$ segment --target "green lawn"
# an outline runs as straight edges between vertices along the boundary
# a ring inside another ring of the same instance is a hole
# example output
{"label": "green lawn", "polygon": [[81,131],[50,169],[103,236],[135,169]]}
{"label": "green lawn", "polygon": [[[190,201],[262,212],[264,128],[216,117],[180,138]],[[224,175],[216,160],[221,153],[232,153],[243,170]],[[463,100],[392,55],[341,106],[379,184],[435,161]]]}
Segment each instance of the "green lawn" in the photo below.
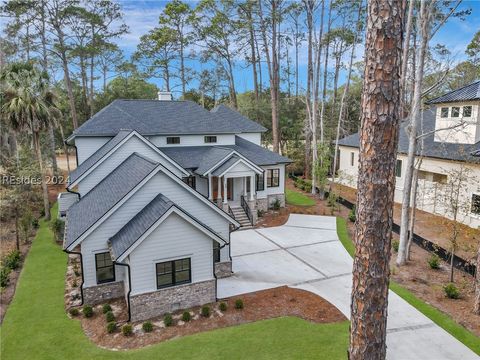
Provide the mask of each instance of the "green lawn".
{"label": "green lawn", "polygon": [[[98,348],[83,333],[79,321],[69,319],[64,310],[63,300],[64,292],[64,279],[67,257],[55,243],[46,222],[42,221],[40,228],[25,263],[17,288],[15,297],[8,310],[1,329],[1,360],[14,359],[139,359],[157,358],[180,359],[290,359],[294,358],[311,359],[345,359],[348,345],[348,322],[332,324],[315,324],[293,317],[274,319],[203,333],[169,341],[139,350],[116,352]],[[57,213],[55,207],[51,213]]]}
{"label": "green lawn", "polygon": [[287,189],[285,190],[286,194],[286,202],[291,205],[304,206],[311,206],[315,205],[315,200],[314,200],[303,194],[293,190]]}
{"label": "green lawn", "polygon": [[[454,321],[451,317],[432,306],[419,299],[412,293],[393,281],[390,281],[390,289],[434,322],[452,335],[480,356],[480,339],[468,330]],[[345,219],[337,217],[337,231],[341,242],[352,257],[354,256],[355,248],[348,234],[346,223]]]}

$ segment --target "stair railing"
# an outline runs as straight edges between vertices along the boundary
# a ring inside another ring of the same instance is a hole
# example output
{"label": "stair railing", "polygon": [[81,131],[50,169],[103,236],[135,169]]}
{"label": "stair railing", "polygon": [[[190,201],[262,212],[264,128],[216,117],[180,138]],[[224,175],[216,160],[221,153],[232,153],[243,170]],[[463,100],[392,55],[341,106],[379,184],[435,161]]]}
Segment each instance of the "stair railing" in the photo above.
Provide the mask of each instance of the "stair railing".
{"label": "stair railing", "polygon": [[250,207],[249,206],[243,195],[241,195],[241,206],[244,210],[249,220],[253,227],[253,218]]}

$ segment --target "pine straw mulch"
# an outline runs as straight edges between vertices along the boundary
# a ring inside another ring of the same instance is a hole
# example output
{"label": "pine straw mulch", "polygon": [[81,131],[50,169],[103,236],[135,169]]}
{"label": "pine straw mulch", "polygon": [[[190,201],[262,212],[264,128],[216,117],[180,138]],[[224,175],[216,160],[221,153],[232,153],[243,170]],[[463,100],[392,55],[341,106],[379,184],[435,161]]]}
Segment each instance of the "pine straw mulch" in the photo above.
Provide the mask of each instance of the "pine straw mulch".
{"label": "pine straw mulch", "polygon": [[[121,299],[110,302],[119,327],[114,334],[107,334],[105,317],[102,313],[102,305],[94,307],[94,316],[90,318],[85,318],[79,315],[85,333],[93,342],[102,347],[110,349],[121,350],[140,348],[167,340],[206,331],[222,328],[268,319],[289,316],[295,316],[316,323],[329,323],[345,321],[346,317],[334,306],[322,298],[310,292],[285,286],[251,293],[222,300],[227,304],[227,309],[224,313],[219,310],[219,302],[208,305],[213,309],[210,318],[201,317],[200,312],[200,307],[189,309],[193,319],[189,322],[180,321],[183,311],[173,313],[174,325],[166,328],[163,323],[163,317],[157,318],[151,320],[154,326],[152,332],[146,334],[142,329],[142,322],[132,323],[135,332],[130,336],[124,336],[120,329],[127,318],[125,301]],[[244,309],[235,309],[235,303],[236,299],[243,299]]]}

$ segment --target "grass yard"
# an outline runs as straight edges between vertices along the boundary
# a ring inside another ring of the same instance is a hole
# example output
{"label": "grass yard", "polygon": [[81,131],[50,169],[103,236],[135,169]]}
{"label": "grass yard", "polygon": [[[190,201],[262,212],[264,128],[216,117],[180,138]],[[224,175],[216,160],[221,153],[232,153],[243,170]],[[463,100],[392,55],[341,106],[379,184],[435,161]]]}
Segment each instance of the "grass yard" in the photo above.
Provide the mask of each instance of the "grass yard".
{"label": "grass yard", "polygon": [[[448,315],[440,311],[434,307],[417,298],[414,294],[393,281],[390,281],[390,289],[433,321],[480,356],[480,339],[465,328],[457,323]],[[349,254],[353,257],[355,252],[355,247],[349,236],[345,219],[337,217],[337,232],[340,240]]]}
{"label": "grass yard", "polygon": [[315,200],[314,200],[307,196],[299,192],[293,190],[287,189],[285,189],[286,197],[286,202],[291,205],[302,206],[312,206],[316,204]]}
{"label": "grass yard", "polygon": [[[329,324],[314,324],[295,317],[289,317],[263,321],[207,332],[165,342],[139,350],[115,352],[99,348],[89,341],[80,326],[80,322],[67,317],[64,308],[64,277],[66,269],[67,255],[55,244],[47,222],[42,221],[40,227],[22,271],[14,299],[9,307],[1,329],[1,360],[14,359],[129,359],[164,358],[175,359],[290,359],[294,358],[311,359],[346,359],[348,343],[348,322]],[[56,215],[56,206],[51,212]]]}

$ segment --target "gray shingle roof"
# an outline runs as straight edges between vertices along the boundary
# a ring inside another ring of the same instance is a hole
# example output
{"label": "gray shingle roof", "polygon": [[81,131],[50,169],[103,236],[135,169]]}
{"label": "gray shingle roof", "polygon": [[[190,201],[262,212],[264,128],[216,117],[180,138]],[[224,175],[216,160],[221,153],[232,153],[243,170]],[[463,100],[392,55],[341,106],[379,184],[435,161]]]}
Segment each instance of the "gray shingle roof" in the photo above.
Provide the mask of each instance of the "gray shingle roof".
{"label": "gray shingle roof", "polygon": [[129,135],[133,130],[120,130],[116,136],[110,140],[89,157],[77,167],[77,168],[70,172],[68,184],[72,184],[78,179],[89,169],[100,160],[111,150]]}
{"label": "gray shingle roof", "polygon": [[87,230],[93,225],[147,176],[159,164],[136,153],[132,153],[129,157],[98,184],[79,201],[70,207],[67,211],[67,218],[65,240],[64,247],[67,248],[72,244]]}
{"label": "gray shingle roof", "polygon": [[[424,147],[423,154],[427,157],[451,160],[460,161],[479,162],[479,159],[477,159],[470,154],[480,147],[480,141],[476,144],[465,144],[438,142],[434,141],[434,136],[436,112],[436,107],[431,108],[423,111],[423,128],[418,129],[418,134],[429,134],[424,137]],[[408,137],[405,128],[408,122],[404,121],[401,125],[399,136],[398,153],[406,154],[408,151]],[[358,148],[359,146],[359,133],[351,135],[339,141],[339,145],[348,146]],[[418,146],[417,155],[421,154]]]}
{"label": "gray shingle roof", "polygon": [[480,157],[480,148],[478,149],[474,151],[473,150],[472,156],[475,156]]}
{"label": "gray shingle roof", "polygon": [[130,100],[114,100],[72,133],[76,136],[115,136],[122,129],[132,129],[143,135],[167,135],[190,134],[237,133],[248,132],[263,132],[266,128],[234,112],[233,110],[220,108],[215,111],[210,112],[192,101]]}
{"label": "gray shingle roof", "polygon": [[109,244],[111,248],[113,257],[116,259],[122,255],[127,250],[161,217],[175,204],[162,194],[159,194],[138,213],[123,227],[114,235],[109,240]]}
{"label": "gray shingle roof", "polygon": [[199,164],[197,165],[198,167],[195,172],[202,175],[209,170],[219,162],[232,153],[232,150],[219,147],[212,147],[204,154]]}
{"label": "gray shingle roof", "polygon": [[225,162],[212,172],[213,177],[214,176],[217,176],[221,174],[230,167],[234,164],[240,159],[238,156],[234,155],[227,160]]}
{"label": "gray shingle roof", "polygon": [[455,90],[433,99],[428,101],[427,104],[433,104],[455,102],[469,101],[476,100],[480,100],[480,80],[477,81],[470,84]]}

